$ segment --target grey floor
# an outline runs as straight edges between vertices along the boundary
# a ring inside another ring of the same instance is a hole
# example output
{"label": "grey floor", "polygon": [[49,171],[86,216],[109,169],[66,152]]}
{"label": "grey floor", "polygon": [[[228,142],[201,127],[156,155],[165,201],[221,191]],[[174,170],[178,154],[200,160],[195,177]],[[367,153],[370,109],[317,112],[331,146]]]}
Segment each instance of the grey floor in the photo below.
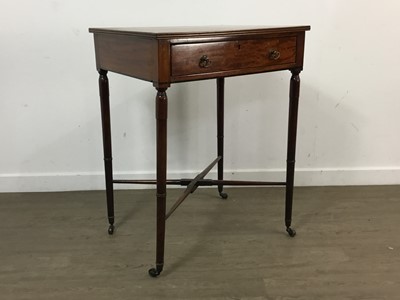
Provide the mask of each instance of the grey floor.
{"label": "grey floor", "polygon": [[[117,228],[114,236],[108,236],[106,228],[104,192],[31,193],[23,194],[0,194],[0,299],[57,299],[254,299],[319,299],[400,299],[400,239],[399,234],[400,186],[378,186],[374,187],[334,187],[300,188],[295,189],[294,226],[298,233],[295,238],[288,237],[283,227],[283,188],[228,189],[229,197],[226,201],[218,198],[214,189],[199,189],[187,199],[167,222],[166,268],[158,279],[150,278],[146,272],[154,263],[155,231],[155,211],[154,190],[120,191],[116,192],[116,208]],[[169,206],[179,194],[181,190],[169,190]]]}

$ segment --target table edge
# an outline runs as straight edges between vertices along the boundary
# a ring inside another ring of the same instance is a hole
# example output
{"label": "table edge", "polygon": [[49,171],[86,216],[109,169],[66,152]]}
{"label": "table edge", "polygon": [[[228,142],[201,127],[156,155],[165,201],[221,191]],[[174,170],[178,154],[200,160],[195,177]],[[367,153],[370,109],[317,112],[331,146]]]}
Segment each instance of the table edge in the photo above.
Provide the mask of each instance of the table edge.
{"label": "table edge", "polygon": [[[89,32],[94,34],[98,33],[117,34],[122,35],[139,36],[156,39],[168,39],[181,38],[206,37],[210,36],[215,37],[220,37],[236,35],[276,34],[285,33],[303,32],[308,31],[312,28],[308,25],[303,26],[275,27],[257,27],[244,29],[222,30],[196,31],[196,27],[193,27],[194,30],[189,32],[178,32],[180,31],[172,32],[162,32],[140,31],[140,28],[93,28],[89,28]],[[181,27],[175,27],[177,31]],[[142,29],[148,29],[147,27]]]}

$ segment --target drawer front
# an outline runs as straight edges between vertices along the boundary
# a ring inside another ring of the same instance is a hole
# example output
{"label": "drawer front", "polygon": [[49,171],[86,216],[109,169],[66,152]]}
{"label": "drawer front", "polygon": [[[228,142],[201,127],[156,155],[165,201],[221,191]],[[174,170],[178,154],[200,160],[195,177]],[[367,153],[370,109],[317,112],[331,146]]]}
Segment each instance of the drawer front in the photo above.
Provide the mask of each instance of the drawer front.
{"label": "drawer front", "polygon": [[172,45],[171,50],[171,76],[181,76],[208,73],[225,71],[255,69],[277,65],[296,63],[296,37],[284,37],[282,38],[259,39],[204,43],[182,44]]}

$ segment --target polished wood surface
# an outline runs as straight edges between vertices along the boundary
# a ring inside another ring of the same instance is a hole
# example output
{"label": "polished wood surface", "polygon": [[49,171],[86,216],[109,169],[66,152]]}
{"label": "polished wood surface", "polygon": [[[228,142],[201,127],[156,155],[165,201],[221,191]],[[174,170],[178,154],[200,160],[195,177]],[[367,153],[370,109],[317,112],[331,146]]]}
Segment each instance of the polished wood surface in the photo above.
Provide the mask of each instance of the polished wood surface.
{"label": "polished wood surface", "polygon": [[[219,196],[225,200],[228,196],[223,189],[225,185],[284,185],[286,189],[285,214],[285,226],[289,236],[294,237],[296,233],[291,227],[292,217],[293,191],[298,107],[300,86],[300,74],[303,66],[305,31],[310,30],[309,25],[296,27],[263,27],[163,28],[130,28],[90,29],[94,35],[97,69],[100,75],[99,80],[102,121],[107,203],[109,226],[109,235],[114,233],[114,211],[113,184],[119,183],[126,184],[132,183],[153,184],[157,185],[156,260],[155,267],[148,270],[151,276],[156,277],[162,272],[164,265],[165,231],[167,219],[184,200],[200,186],[218,185]],[[290,70],[292,74],[290,84],[286,182],[241,181],[223,180],[224,124],[224,87],[225,77],[274,71]],[[152,82],[157,91],[156,100],[156,163],[157,167],[155,180],[127,180],[123,179],[113,180],[111,142],[109,92],[107,72],[112,71]],[[167,89],[172,83],[212,78],[217,80],[217,101],[216,105],[217,123],[217,158],[197,176],[193,179],[167,180],[167,129],[168,107]],[[187,185],[187,189],[166,214],[167,184]],[[216,163],[218,166],[218,180],[203,179]]]}
{"label": "polished wood surface", "polygon": [[134,27],[112,28],[90,28],[88,32],[95,33],[108,33],[128,35],[152,37],[153,38],[160,39],[183,38],[191,39],[200,37],[217,38],[215,37],[226,36],[230,37],[233,35],[242,35],[240,36],[255,34],[268,34],[302,32],[310,30],[310,26],[289,26],[285,27],[281,26],[246,26],[224,25],[218,26],[193,26],[147,27]]}
{"label": "polished wood surface", "polygon": [[[303,61],[303,54],[305,31],[309,30],[310,26],[286,27],[235,27],[224,26],[201,28],[192,27],[152,28],[92,28],[88,30],[94,34],[97,69],[111,71],[152,82],[157,87],[168,87],[171,83],[184,81],[249,74],[302,67]],[[202,56],[207,56],[211,64],[204,68],[198,67]],[[271,51],[278,51],[280,56],[276,59],[271,58]]]}
{"label": "polished wood surface", "polygon": [[98,70],[108,70],[146,80],[151,81],[158,77],[157,73],[158,67],[156,58],[158,54],[158,45],[157,41],[147,39],[142,37],[124,38],[110,34],[103,34],[99,35],[95,35],[96,62]]}
{"label": "polished wood surface", "polygon": [[[223,71],[244,70],[248,70],[249,73],[255,70],[259,71],[266,70],[268,66],[276,65],[278,70],[283,65],[290,65],[296,62],[296,37],[282,37],[284,38],[261,39],[239,40],[234,41],[184,44],[173,45],[171,48],[171,63],[172,67],[171,72],[172,77],[178,77],[183,75],[187,75],[203,73],[211,73]],[[205,55],[209,60],[209,66],[204,66],[200,65],[200,60]],[[273,51],[278,51],[279,56],[275,58],[271,56]]]}

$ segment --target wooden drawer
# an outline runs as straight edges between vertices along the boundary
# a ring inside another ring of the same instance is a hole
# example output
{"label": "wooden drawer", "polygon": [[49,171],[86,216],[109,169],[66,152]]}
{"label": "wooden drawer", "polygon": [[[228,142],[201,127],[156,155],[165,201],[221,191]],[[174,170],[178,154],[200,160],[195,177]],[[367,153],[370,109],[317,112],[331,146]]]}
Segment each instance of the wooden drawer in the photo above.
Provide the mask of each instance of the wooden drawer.
{"label": "wooden drawer", "polygon": [[237,70],[248,69],[261,69],[277,65],[296,63],[296,37],[279,37],[281,38],[238,40],[234,41],[182,44],[171,45],[171,76],[180,76]]}

